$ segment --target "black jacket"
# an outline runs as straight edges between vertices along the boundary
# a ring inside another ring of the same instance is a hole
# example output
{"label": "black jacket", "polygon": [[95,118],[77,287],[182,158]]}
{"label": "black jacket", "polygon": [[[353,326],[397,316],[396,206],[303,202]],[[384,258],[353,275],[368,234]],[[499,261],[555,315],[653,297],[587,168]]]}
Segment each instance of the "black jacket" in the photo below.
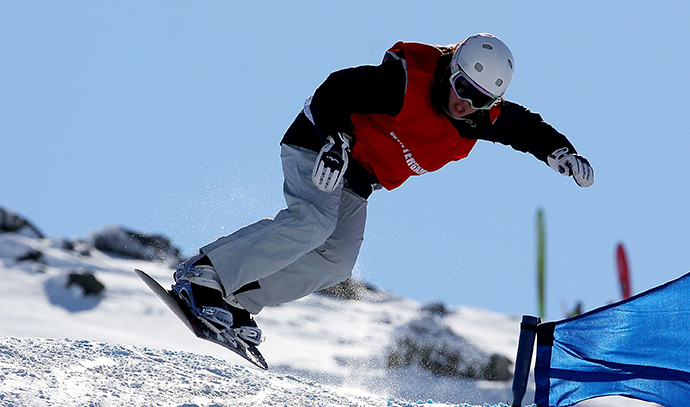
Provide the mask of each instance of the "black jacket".
{"label": "black jacket", "polygon": [[[403,61],[391,58],[376,66],[369,65],[350,68],[334,72],[318,87],[313,96],[310,107],[315,124],[310,121],[302,110],[285,133],[281,143],[302,147],[319,152],[327,136],[341,131],[353,136],[350,114],[386,114],[394,116],[402,109],[405,94],[406,74]],[[539,114],[530,111],[521,105],[504,100],[500,100],[501,112],[498,118],[492,123],[487,111],[480,110],[460,120],[453,119],[446,112],[450,89],[448,70],[452,54],[446,53],[440,57],[436,68],[434,84],[430,90],[431,98],[438,112],[448,118],[462,137],[497,142],[510,146],[516,150],[529,153],[546,163],[548,154],[562,147],[568,147],[571,153],[577,152],[568,139],[543,120]],[[348,185],[365,198],[369,196],[377,180],[352,158],[345,178]]]}

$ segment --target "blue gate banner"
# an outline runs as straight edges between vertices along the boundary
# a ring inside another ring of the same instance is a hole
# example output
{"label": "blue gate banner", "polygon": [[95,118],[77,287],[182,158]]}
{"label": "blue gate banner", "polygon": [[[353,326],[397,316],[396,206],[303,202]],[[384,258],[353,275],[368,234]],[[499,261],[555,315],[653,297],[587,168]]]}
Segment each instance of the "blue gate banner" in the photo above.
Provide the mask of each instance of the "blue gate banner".
{"label": "blue gate banner", "polygon": [[599,308],[576,317],[560,321],[539,324],[537,328],[537,351],[535,371],[536,394],[535,403],[540,407],[570,406],[587,399],[610,395],[620,395],[657,403],[669,407],[690,405],[690,272],[677,279],[622,301]]}

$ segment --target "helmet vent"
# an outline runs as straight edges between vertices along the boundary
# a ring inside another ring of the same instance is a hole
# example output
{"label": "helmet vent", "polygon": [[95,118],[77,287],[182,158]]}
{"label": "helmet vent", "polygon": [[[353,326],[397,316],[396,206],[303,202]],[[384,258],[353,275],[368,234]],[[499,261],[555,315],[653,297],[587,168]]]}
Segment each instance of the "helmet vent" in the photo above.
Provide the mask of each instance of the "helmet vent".
{"label": "helmet vent", "polygon": [[474,69],[478,72],[482,72],[484,68],[482,64],[478,62],[476,64],[475,62]]}
{"label": "helmet vent", "polygon": [[500,78],[498,78],[495,82],[495,83],[497,87],[501,87],[503,84],[503,80]]}
{"label": "helmet vent", "polygon": [[511,69],[514,69],[513,61],[510,59],[508,59],[508,63]]}
{"label": "helmet vent", "polygon": [[491,44],[487,43],[483,43],[482,46],[482,48],[489,50],[493,50],[493,46]]}

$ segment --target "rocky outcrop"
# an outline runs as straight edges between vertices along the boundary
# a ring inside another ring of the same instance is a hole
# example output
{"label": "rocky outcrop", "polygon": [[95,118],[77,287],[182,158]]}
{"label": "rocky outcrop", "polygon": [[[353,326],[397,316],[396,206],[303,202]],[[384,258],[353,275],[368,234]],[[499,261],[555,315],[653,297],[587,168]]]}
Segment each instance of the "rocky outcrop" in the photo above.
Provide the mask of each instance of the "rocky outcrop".
{"label": "rocky outcrop", "polygon": [[44,238],[43,234],[29,221],[10,210],[0,207],[0,234],[10,232],[33,238]]}
{"label": "rocky outcrop", "polygon": [[131,258],[152,261],[161,261],[172,265],[180,263],[182,260],[180,253],[180,249],[174,246],[168,237],[158,234],[148,234],[134,231],[118,226],[110,226],[92,233],[91,242],[96,249],[106,252]]}
{"label": "rocky outcrop", "polygon": [[512,362],[504,356],[496,354],[490,355],[484,352],[453,331],[443,323],[443,318],[449,311],[438,303],[433,303],[422,308],[420,318],[411,321],[403,327],[397,328],[393,336],[391,345],[387,353],[387,367],[392,368],[399,368],[415,365],[441,376],[458,377],[487,380],[506,381],[512,379]]}

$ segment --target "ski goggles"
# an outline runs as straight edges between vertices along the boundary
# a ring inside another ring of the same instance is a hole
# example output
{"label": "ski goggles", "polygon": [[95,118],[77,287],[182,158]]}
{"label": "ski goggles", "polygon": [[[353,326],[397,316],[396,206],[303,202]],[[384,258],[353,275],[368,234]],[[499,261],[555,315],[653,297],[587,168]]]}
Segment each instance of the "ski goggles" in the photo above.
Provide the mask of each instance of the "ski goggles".
{"label": "ski goggles", "polygon": [[474,82],[465,75],[462,71],[458,71],[454,76],[450,78],[452,87],[458,98],[465,100],[470,103],[472,108],[478,110],[484,110],[489,109],[496,101],[499,98],[485,91],[480,87],[474,84]]}

